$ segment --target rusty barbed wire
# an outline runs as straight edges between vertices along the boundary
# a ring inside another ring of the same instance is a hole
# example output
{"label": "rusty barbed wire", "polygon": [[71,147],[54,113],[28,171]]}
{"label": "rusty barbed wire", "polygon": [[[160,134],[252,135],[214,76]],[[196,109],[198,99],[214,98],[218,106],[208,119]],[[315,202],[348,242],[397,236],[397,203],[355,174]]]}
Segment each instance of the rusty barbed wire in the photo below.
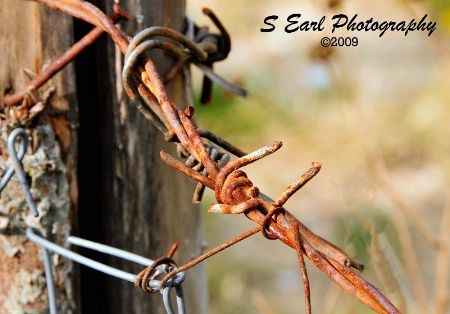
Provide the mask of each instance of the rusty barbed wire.
{"label": "rusty barbed wire", "polygon": [[[4,101],[4,105],[11,107],[20,105],[22,101],[30,91],[34,91],[43,85],[49,80],[58,72],[60,71],[80,53],[84,50],[103,34],[103,29],[97,26],[65,52],[47,67],[42,70],[36,77],[18,91],[12,94],[10,93],[5,94]],[[116,3],[113,4],[113,13],[110,17],[114,24],[123,19],[129,20],[128,14]]]}
{"label": "rusty barbed wire", "polygon": [[[259,226],[214,249],[186,264],[172,270],[161,282],[161,288],[177,275],[222,250],[260,231],[269,239],[278,239],[296,250],[305,287],[305,304],[307,312],[312,312],[309,297],[309,284],[303,258],[304,254],[326,275],[348,293],[370,308],[379,313],[400,313],[396,307],[378,290],[351,269],[363,270],[363,265],[332,244],[315,234],[300,222],[283,207],[288,198],[316,175],[320,169],[320,164],[316,163],[298,180],[290,186],[274,201],[263,195],[240,168],[273,153],[281,147],[281,142],[275,142],[248,155],[210,132],[200,130],[192,120],[193,110],[183,112],[169,98],[165,90],[164,84],[151,59],[146,53],[150,49],[162,49],[171,55],[194,64],[201,64],[212,69],[207,58],[218,50],[217,36],[205,36],[198,42],[176,31],[162,27],[151,27],[131,39],[114,25],[113,21],[91,3],[78,0],[37,0],[44,4],[100,27],[107,32],[125,56],[125,62],[122,75],[125,90],[138,109],[164,133],[166,140],[176,142],[186,158],[191,158],[190,167],[165,152],[161,152],[161,158],[168,164],[201,184],[214,190],[218,204],[210,206],[210,212],[231,213],[243,213],[248,218],[256,222]],[[218,160],[220,153],[203,142],[201,138],[207,138],[239,158],[227,163],[221,161],[224,155]],[[218,25],[217,20],[212,20]]]}
{"label": "rusty barbed wire", "polygon": [[[170,160],[169,164],[205,185],[215,190],[216,198],[221,205],[230,206],[245,204],[241,210],[251,219],[261,224],[265,233],[269,230],[270,238],[278,238],[292,247],[297,248],[302,247],[304,252],[316,265],[345,290],[369,307],[379,312],[398,313],[397,309],[374,287],[367,283],[363,285],[353,272],[346,272],[332,263],[326,255],[322,255],[309,246],[307,240],[298,236],[300,225],[292,215],[288,216],[282,211],[277,209],[276,204],[284,202],[307,181],[313,177],[318,171],[312,170],[306,173],[299,182],[286,190],[273,205],[259,198],[259,191],[242,171],[236,172],[239,168],[271,154],[281,147],[281,142],[276,142],[262,149],[231,162],[219,170],[219,166],[211,159],[202,142],[194,124],[188,116],[174,106],[171,102],[166,100],[167,95],[161,89],[157,89],[154,84],[157,78],[156,74],[147,61],[144,67],[150,79],[143,82],[159,101],[172,129],[179,139],[184,138],[186,142],[180,141],[183,145],[195,159],[201,162],[209,175],[205,176],[179,163],[174,158],[168,158],[167,152],[161,155],[164,161]],[[346,266],[362,270],[362,264],[349,257],[343,252],[334,246],[330,246],[326,253],[340,261]],[[305,292],[307,312],[311,312],[309,299],[309,292]],[[275,220],[271,219],[272,213],[277,213],[279,218]],[[176,270],[171,274],[167,275],[163,282],[169,280]],[[354,286],[359,288],[360,294],[354,292]],[[323,264],[317,263],[318,256]],[[306,232],[306,237],[312,233]],[[152,47],[150,42],[147,47]],[[302,265],[302,273],[307,274],[303,270]]]}

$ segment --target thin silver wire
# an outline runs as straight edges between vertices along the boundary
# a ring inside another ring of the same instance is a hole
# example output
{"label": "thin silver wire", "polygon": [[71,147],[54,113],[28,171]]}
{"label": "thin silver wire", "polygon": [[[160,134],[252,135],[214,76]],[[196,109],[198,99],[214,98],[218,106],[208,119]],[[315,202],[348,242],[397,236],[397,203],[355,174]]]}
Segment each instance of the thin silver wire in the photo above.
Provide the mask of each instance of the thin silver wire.
{"label": "thin silver wire", "polygon": [[[112,276],[134,283],[137,276],[100,263],[73,252],[51,242],[46,239],[39,230],[32,228],[28,228],[25,233],[30,240],[42,247],[43,261],[45,272],[49,304],[49,310],[50,314],[57,314],[56,297],[55,285],[54,284],[50,251],[54,252],[81,264]],[[26,153],[28,146],[28,136],[27,131],[21,128],[17,128],[12,131],[8,137],[8,149],[12,165],[7,170],[0,181],[0,192],[4,189],[10,180],[15,171],[28,206],[30,210],[35,216],[39,216],[36,205],[32,196],[21,161]],[[107,254],[123,258],[145,266],[149,266],[153,264],[153,260],[122,250],[76,237],[69,237],[67,241],[72,244],[91,249]],[[164,289],[165,293],[169,295],[169,307],[163,295],[164,304],[168,313],[174,313],[170,300],[170,290],[175,287],[177,295],[178,313],[185,313],[184,297],[181,285],[185,278],[184,272],[178,273],[178,275],[171,279],[170,286],[166,285]],[[155,269],[167,273],[175,269],[170,266],[158,265]],[[157,280],[149,280],[149,286],[154,289],[159,289],[161,281]],[[18,137],[21,141],[18,153],[16,150],[16,143]]]}
{"label": "thin silver wire", "polygon": [[[32,228],[28,228],[26,232],[29,239],[45,248],[58,254],[81,264],[117,278],[135,283],[137,276],[100,263],[64,248],[49,241]],[[68,242],[75,245],[99,251],[100,252],[123,258],[140,264],[146,266],[153,264],[153,261],[139,255],[94,242],[71,236],[68,238]],[[171,314],[175,313],[170,301],[170,291],[174,286],[176,290],[178,313],[182,314],[186,313],[184,294],[181,285],[185,278],[185,272],[180,272],[168,282],[163,290],[163,300],[167,313]],[[159,289],[161,281],[157,280],[150,280],[149,286],[154,289]],[[162,265],[155,268],[167,273],[175,269],[172,267],[166,267]]]}
{"label": "thin silver wire", "polygon": [[[136,254],[123,250],[115,248],[95,242],[83,239],[78,237],[70,236],[67,240],[68,243],[100,252],[125,259],[145,266],[153,265],[154,261]],[[176,290],[178,314],[186,314],[184,295],[181,285],[185,278],[185,272],[181,272],[169,280],[163,291],[163,300],[167,313],[171,314],[175,313],[171,304],[170,297],[170,291],[174,286]],[[176,268],[162,265],[158,265],[155,269],[167,273],[175,269]],[[158,288],[161,282],[153,279],[149,285],[153,288]]]}
{"label": "thin silver wire", "polygon": [[[115,248],[102,244],[77,237],[73,236],[69,236],[67,239],[68,243],[93,250],[103,253],[118,257],[146,266],[153,265],[154,261],[150,259],[141,256],[127,251]],[[160,265],[155,269],[166,273],[166,268],[164,265]]]}
{"label": "thin silver wire", "polygon": [[[21,160],[26,152],[28,147],[28,135],[26,131],[21,128],[17,128],[12,131],[8,137],[8,149],[13,169],[17,176],[22,190],[29,208],[33,215],[37,217],[39,215],[31,193],[30,188],[28,184],[25,172],[22,165]],[[12,174],[11,167],[10,167],[5,174],[0,185],[1,187],[0,192],[2,188],[3,189],[11,178]],[[15,145],[18,136],[21,140],[21,144],[19,153],[17,153]]]}
{"label": "thin silver wire", "polygon": [[[30,211],[37,217],[39,214],[32,196],[21,161],[27,150],[28,146],[28,136],[27,131],[21,128],[16,128],[9,135],[7,144],[10,157],[13,166],[9,168],[2,179],[0,186],[2,190],[12,177],[12,173],[15,172],[19,180],[20,185]],[[44,248],[42,251],[44,264],[49,303],[49,310],[51,314],[57,314],[56,299],[55,288],[53,280],[53,274],[50,256],[48,251]],[[22,140],[18,154],[16,150],[15,144],[18,137]],[[13,171],[9,170],[13,168]],[[36,230],[35,232],[40,232]],[[20,224],[18,224],[19,228]]]}
{"label": "thin silver wire", "polygon": [[178,311],[178,314],[185,314],[186,312],[184,293],[182,288],[181,285],[175,285],[174,278],[171,278],[166,284],[165,288],[163,290],[163,302],[165,306],[166,310],[168,314],[175,314],[175,312],[171,303],[171,291],[173,286],[175,286],[176,291],[176,299]]}
{"label": "thin silver wire", "polygon": [[[42,250],[44,266],[47,286],[49,302],[50,312],[51,314],[55,313],[56,314],[57,313],[56,300],[56,293],[53,278],[52,266],[51,262],[50,253],[47,249],[43,248]],[[39,230],[35,230],[33,231],[40,234]]]}
{"label": "thin silver wire", "polygon": [[33,232],[32,228],[28,228],[26,232],[31,241],[35,242],[45,248],[74,261],[81,264],[99,271],[104,273],[115,277],[121,279],[131,282],[135,282],[136,278],[136,275],[108,266],[88,258],[57,245],[42,237]]}
{"label": "thin silver wire", "polygon": [[[1,193],[8,183],[12,176],[15,170],[14,166],[15,165],[11,164],[6,171],[0,181],[0,193]],[[26,145],[20,145],[19,151],[17,154],[17,156],[20,162],[22,160],[25,154],[28,144],[28,138],[26,138]]]}

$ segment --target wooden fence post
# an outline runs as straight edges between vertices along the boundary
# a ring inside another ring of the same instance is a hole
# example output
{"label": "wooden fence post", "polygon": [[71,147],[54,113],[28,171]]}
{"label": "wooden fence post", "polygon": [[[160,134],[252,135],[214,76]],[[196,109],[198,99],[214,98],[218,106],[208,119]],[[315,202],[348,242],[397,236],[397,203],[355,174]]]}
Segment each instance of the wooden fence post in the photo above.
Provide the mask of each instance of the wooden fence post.
{"label": "wooden fence post", "polygon": [[[69,234],[77,234],[84,238],[118,247],[154,259],[165,255],[175,240],[181,244],[174,258],[180,265],[200,254],[203,240],[203,230],[199,208],[191,204],[192,192],[195,185],[160,161],[159,150],[174,150],[174,146],[164,142],[163,137],[128,100],[121,88],[120,77],[122,57],[108,36],[103,36],[37,92],[32,91],[33,96],[39,97],[51,86],[55,86],[55,92],[44,111],[25,125],[32,141],[23,163],[30,178],[33,195],[44,217],[36,223],[49,239],[61,245]],[[54,60],[76,40],[85,34],[92,27],[36,2],[27,1],[3,0],[0,6],[0,42],[4,50],[0,62],[0,110],[9,118],[1,121],[0,165],[3,170],[8,164],[8,155],[5,142],[9,131],[18,124],[12,122],[3,102],[3,95],[24,85],[28,81],[20,69],[27,68],[36,73],[50,60]],[[59,312],[108,313],[164,313],[161,294],[149,295],[134,288],[132,284],[73,264],[69,261],[57,257],[55,278]],[[46,312],[48,305],[42,262],[38,247],[21,236],[4,235],[0,235],[0,312]],[[122,26],[131,35],[146,27],[154,25],[164,25],[180,31],[183,26],[185,2],[164,0],[142,2],[129,0],[119,2],[132,18]],[[188,272],[184,286],[188,313],[207,313],[206,282],[204,267],[200,265]],[[29,215],[16,179],[12,181],[1,195],[0,210],[7,213],[20,212],[21,217]],[[137,274],[143,267],[118,259],[81,250],[81,252],[110,265]],[[175,103],[183,105],[182,76],[171,81],[167,87],[170,96]],[[151,54],[162,74],[174,60],[158,52]],[[111,12],[112,1],[98,0],[92,2],[107,13]],[[0,221],[0,229],[8,225],[6,218]]]}

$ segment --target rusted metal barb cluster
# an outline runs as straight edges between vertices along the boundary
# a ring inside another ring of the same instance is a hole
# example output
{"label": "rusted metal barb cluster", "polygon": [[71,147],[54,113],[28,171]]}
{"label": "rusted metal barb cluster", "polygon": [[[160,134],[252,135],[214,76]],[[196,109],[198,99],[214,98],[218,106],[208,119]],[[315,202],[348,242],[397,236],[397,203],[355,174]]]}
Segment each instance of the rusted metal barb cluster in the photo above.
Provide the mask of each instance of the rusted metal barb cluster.
{"label": "rusted metal barb cluster", "polygon": [[[203,185],[213,189],[218,203],[211,206],[209,211],[214,213],[241,214],[256,222],[259,226],[218,247],[188,263],[174,269],[161,281],[161,287],[174,276],[222,250],[260,231],[269,239],[277,239],[296,250],[302,272],[305,291],[305,302],[307,313],[311,312],[309,285],[303,255],[307,256],[321,271],[348,293],[378,313],[400,313],[393,304],[379,291],[350,268],[362,271],[363,265],[332,244],[315,234],[288,212],[283,206],[290,197],[319,172],[321,165],[316,163],[274,201],[263,195],[241,168],[277,151],[282,146],[281,142],[275,142],[250,154],[245,153],[211,132],[199,129],[192,120],[194,112],[190,106],[184,112],[172,102],[166,92],[163,81],[151,59],[145,52],[158,48],[181,60],[175,69],[186,62],[190,62],[204,69],[207,77],[214,81],[217,77],[212,71],[212,62],[225,58],[231,46],[229,37],[219,20],[209,10],[205,11],[219,29],[220,34],[212,34],[199,28],[193,38],[164,27],[152,27],[131,38],[116,27],[114,21],[89,2],[78,0],[37,0],[49,6],[86,21],[106,31],[125,55],[125,63],[122,75],[125,90],[133,102],[146,117],[154,123],[165,136],[166,140],[176,143],[182,156],[187,158],[187,165],[165,152],[161,152],[161,158],[168,164]],[[220,152],[216,145],[235,155],[239,158],[229,162],[229,154]],[[243,94],[241,89],[235,87],[235,92]],[[206,138],[211,141],[208,145],[201,138]],[[205,97],[209,88],[206,80]]]}

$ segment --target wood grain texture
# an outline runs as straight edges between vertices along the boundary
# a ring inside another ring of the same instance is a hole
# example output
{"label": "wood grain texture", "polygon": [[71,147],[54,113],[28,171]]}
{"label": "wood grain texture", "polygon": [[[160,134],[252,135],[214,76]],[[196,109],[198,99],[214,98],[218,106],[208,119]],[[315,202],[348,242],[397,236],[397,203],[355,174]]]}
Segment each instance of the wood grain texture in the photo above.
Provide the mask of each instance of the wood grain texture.
{"label": "wood grain texture", "polygon": [[[121,73],[121,59],[111,39],[104,35],[77,63],[77,77],[82,78],[77,85],[80,105],[80,164],[93,163],[95,171],[84,172],[80,166],[80,231],[82,236],[155,259],[166,254],[175,241],[180,241],[179,249],[173,258],[181,265],[201,253],[203,238],[200,209],[192,204],[192,193],[196,185],[177,173],[162,162],[159,157],[159,152],[164,149],[174,152],[175,145],[164,141],[163,136],[121,92],[121,85],[116,73]],[[83,310],[94,309],[100,313],[164,313],[161,294],[157,293],[150,295],[136,289],[130,283],[111,278],[82,269]],[[168,26],[178,30],[182,29],[185,5],[184,1],[121,1],[121,5],[130,13],[131,20],[121,25],[132,36],[146,27],[158,25]],[[206,282],[204,267],[200,266],[188,271],[186,281],[183,285],[189,313],[207,313]],[[167,86],[170,98],[178,105],[183,106],[182,78],[178,76]],[[173,59],[165,56],[160,50],[151,54],[161,74],[172,64]],[[115,259],[104,257],[108,264],[137,274],[143,267]],[[97,5],[107,12],[111,12],[110,1],[95,1]],[[97,282],[101,282],[101,293],[98,287]],[[83,27],[82,23],[76,25]]]}
{"label": "wood grain texture", "polygon": [[[55,86],[56,92],[49,102],[49,107],[34,122],[27,125],[31,139],[29,155],[24,160],[26,170],[31,175],[33,194],[45,215],[38,227],[53,241],[63,244],[67,234],[75,234],[155,259],[166,254],[173,242],[180,241],[180,247],[174,258],[180,265],[199,255],[203,245],[203,232],[199,208],[190,202],[195,185],[161,162],[158,154],[162,149],[174,152],[174,145],[164,142],[163,137],[122,94],[120,78],[116,75],[121,72],[121,57],[110,39],[105,35],[77,59],[75,67],[72,63],[34,94],[40,96],[49,86]],[[38,73],[48,60],[53,60],[69,47],[74,39],[87,33],[91,26],[31,1],[3,0],[0,5],[0,43],[4,49],[0,62],[0,111],[4,112],[3,93],[19,88],[28,81],[21,73],[22,67]],[[60,313],[165,313],[160,293],[149,295],[135,289],[132,284],[80,267],[80,278],[79,282],[70,262],[57,258],[56,277]],[[46,312],[48,304],[42,262],[38,254],[39,248],[22,237],[0,235],[0,312]],[[132,19],[122,25],[130,35],[146,27],[161,24],[181,31],[184,15],[185,3],[181,0],[159,0],[155,1],[121,1],[121,5],[130,13]],[[204,267],[200,265],[188,272],[184,287],[189,313],[207,313],[206,281]],[[14,209],[27,214],[18,182],[13,182],[2,194],[0,210],[11,213]],[[143,268],[128,262],[81,250],[85,253],[112,266],[137,274]],[[7,165],[6,137],[11,128],[18,124],[3,121],[0,145],[0,166],[4,169]],[[182,77],[176,77],[167,87],[171,98],[178,105],[183,106]],[[174,61],[159,51],[151,55],[162,74]],[[104,0],[92,1],[109,14],[112,2]],[[43,151],[45,156],[36,163],[36,159]]]}
{"label": "wood grain texture", "polygon": [[[28,152],[23,161],[24,167],[29,177],[31,190],[41,215],[39,220],[32,219],[15,175],[8,186],[1,194],[0,209],[3,213],[15,214],[17,218],[41,230],[50,240],[62,244],[76,222],[75,217],[77,198],[76,171],[76,116],[77,104],[75,96],[75,79],[73,66],[69,66],[38,91],[30,91],[38,101],[50,86],[54,86],[56,92],[49,102],[44,112],[22,126],[27,129],[30,139]],[[14,91],[27,83],[33,73],[39,73],[46,63],[54,59],[67,49],[73,42],[73,27],[71,18],[31,1],[3,0],[0,5],[0,43],[3,49],[0,65],[0,109],[9,119],[1,121],[0,156],[0,168],[5,169],[9,164],[6,143],[9,132],[20,124],[12,120],[3,105],[3,96],[6,91]],[[47,292],[40,248],[27,240],[24,235],[10,234],[12,225],[5,218],[1,224],[7,234],[0,235],[0,295],[0,313],[46,313],[48,309]],[[70,313],[77,307],[76,276],[71,262],[54,255],[54,277],[57,290],[58,308],[59,312]],[[23,69],[27,69],[28,75],[25,75]]]}

